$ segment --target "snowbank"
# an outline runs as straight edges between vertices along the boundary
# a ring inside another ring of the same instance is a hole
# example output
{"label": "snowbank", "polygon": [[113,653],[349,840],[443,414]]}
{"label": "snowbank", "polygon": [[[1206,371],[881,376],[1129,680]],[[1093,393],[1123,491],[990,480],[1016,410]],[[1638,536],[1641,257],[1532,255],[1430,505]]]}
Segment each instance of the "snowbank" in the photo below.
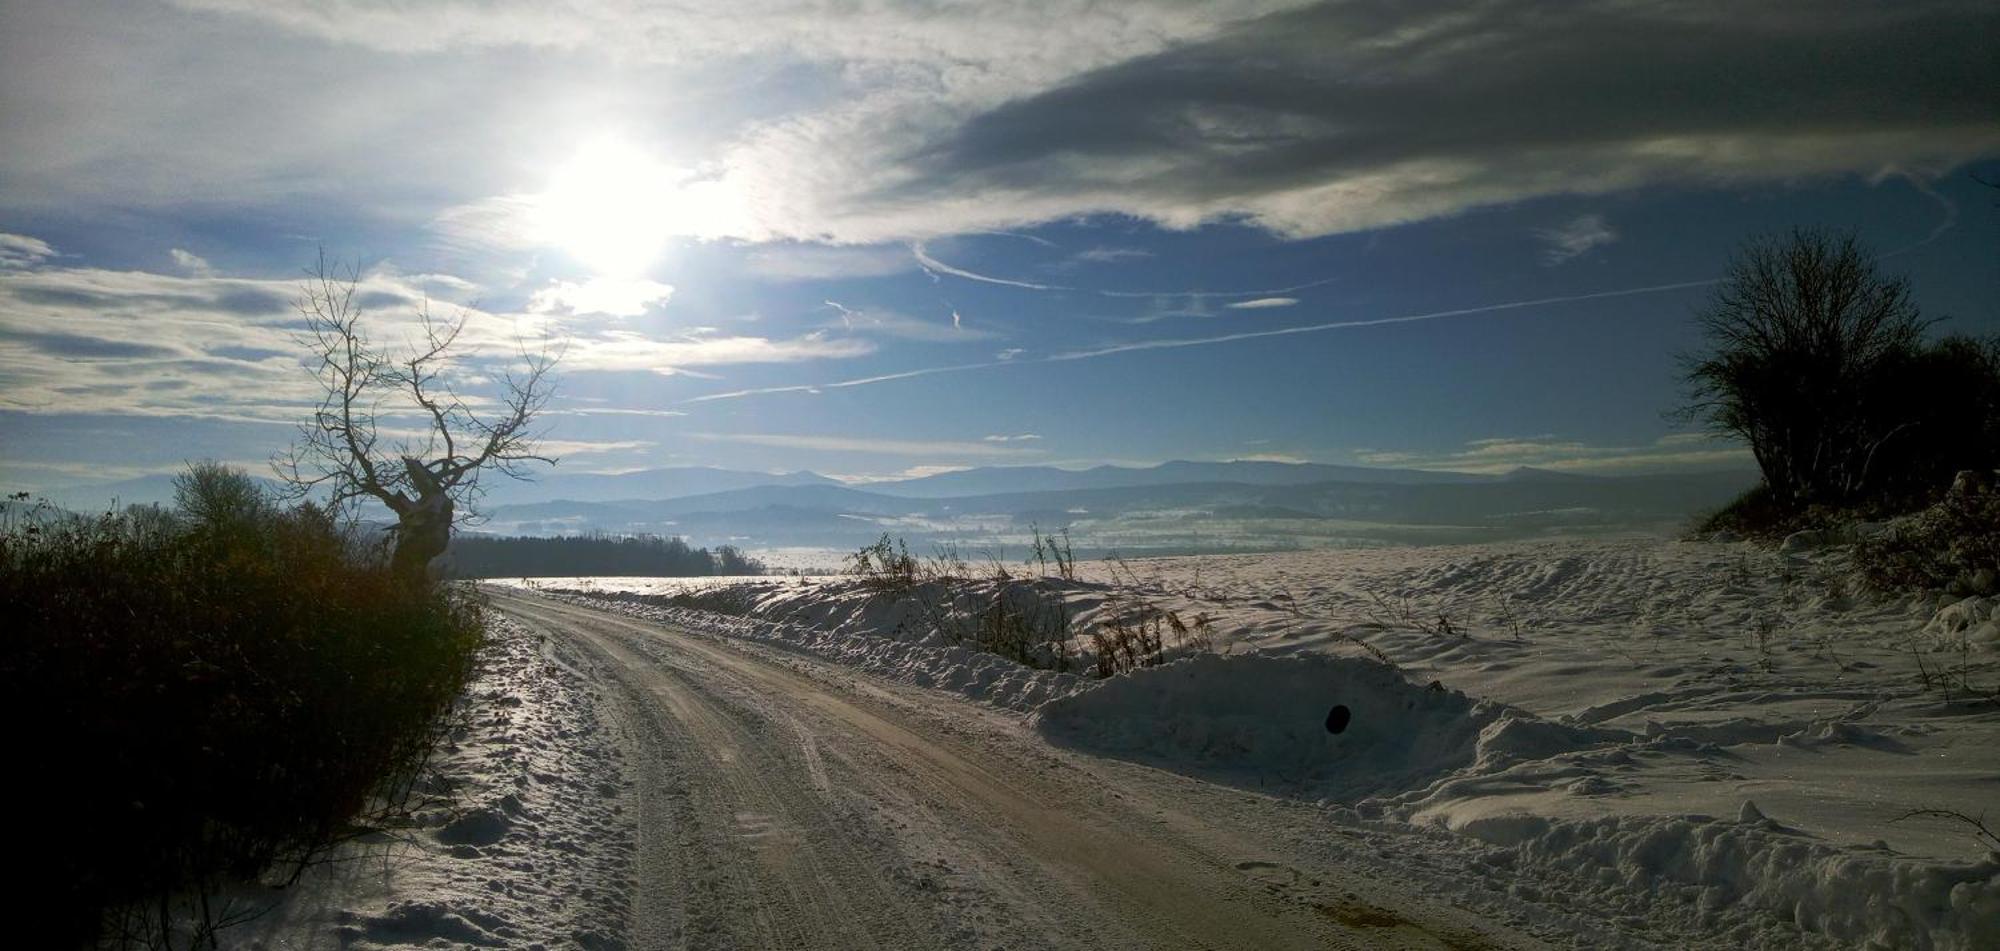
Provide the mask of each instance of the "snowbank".
{"label": "snowbank", "polygon": [[[1501,850],[1474,869],[1507,890],[1519,884],[1518,869],[1533,866],[1541,879],[1566,878],[1598,904],[1630,909],[1666,898],[1686,905],[1695,926],[1711,932],[1729,927],[1721,912],[1734,906],[1761,909],[1806,930],[1867,947],[1962,951],[2000,946],[2000,854],[1970,863],[1929,861],[1896,855],[1885,847],[1837,847],[1773,822],[1746,801],[1735,822],[1700,816],[1627,816],[1579,820],[1555,818],[1515,808],[1479,809],[1509,795],[1554,790],[1581,797],[1616,793],[1615,771],[1647,756],[1697,755],[1720,748],[1688,737],[1575,727],[1432,685],[1420,686],[1373,660],[1312,655],[1268,656],[1199,657],[1129,673],[1042,706],[1034,721],[1050,741],[1219,780],[1313,798],[1356,815],[1433,822]],[[1781,735],[1777,741],[1799,746],[1870,741],[1866,731],[1835,722]]]}
{"label": "snowbank", "polygon": [[743,602],[752,614],[778,617],[725,615],[697,608],[669,606],[658,599],[636,600],[567,588],[543,587],[546,596],[589,607],[606,609],[715,636],[745,639],[805,653],[904,683],[948,691],[1004,709],[1025,712],[1082,688],[1084,681],[1074,674],[1030,668],[990,653],[954,643],[924,624],[908,601],[867,596],[867,592],[845,586],[825,604],[816,604],[801,585],[771,583],[755,585]]}
{"label": "snowbank", "polygon": [[1181,768],[1260,787],[1279,782],[1303,794],[1348,802],[1424,787],[1436,778],[1483,763],[1534,751],[1546,754],[1601,742],[1614,734],[1549,723],[1494,703],[1477,701],[1437,684],[1418,686],[1393,669],[1373,660],[1315,655],[1224,657],[1210,654],[1130,672],[1091,689],[1044,704],[1036,716],[1037,728],[1054,742]]}
{"label": "snowbank", "polygon": [[1895,855],[1884,849],[1832,846],[1767,819],[1747,800],[1735,822],[1700,816],[1648,816],[1566,821],[1516,813],[1468,822],[1457,831],[1503,848],[1510,862],[1474,868],[1504,883],[1517,879],[1520,868],[1569,877],[1577,892],[1616,907],[1663,899],[1678,901],[1693,909],[1692,926],[1712,932],[1728,927],[1724,913],[1735,906],[1763,909],[1802,928],[1858,947],[1928,951],[1970,951],[2000,947],[2000,853],[1970,863],[1937,863]]}

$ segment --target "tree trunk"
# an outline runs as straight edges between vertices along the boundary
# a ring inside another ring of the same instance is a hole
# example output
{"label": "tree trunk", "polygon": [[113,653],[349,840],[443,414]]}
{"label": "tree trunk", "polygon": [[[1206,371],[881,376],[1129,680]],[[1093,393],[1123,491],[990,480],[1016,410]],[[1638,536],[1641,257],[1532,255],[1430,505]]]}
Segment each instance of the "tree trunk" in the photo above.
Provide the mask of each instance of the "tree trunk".
{"label": "tree trunk", "polygon": [[396,574],[414,582],[434,581],[431,562],[447,550],[454,513],[454,504],[445,488],[420,464],[407,457],[404,461],[413,488],[419,494],[414,503],[400,510],[391,565]]}

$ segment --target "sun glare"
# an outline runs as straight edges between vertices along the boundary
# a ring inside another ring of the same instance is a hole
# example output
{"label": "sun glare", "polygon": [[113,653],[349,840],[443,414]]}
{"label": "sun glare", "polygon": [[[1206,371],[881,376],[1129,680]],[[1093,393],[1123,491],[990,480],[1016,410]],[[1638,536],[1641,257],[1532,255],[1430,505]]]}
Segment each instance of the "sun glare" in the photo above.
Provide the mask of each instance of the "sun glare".
{"label": "sun glare", "polygon": [[633,276],[642,272],[659,257],[670,235],[677,232],[674,222],[677,171],[624,142],[606,139],[586,143],[555,172],[538,205],[539,226],[545,241],[560,247],[598,275]]}

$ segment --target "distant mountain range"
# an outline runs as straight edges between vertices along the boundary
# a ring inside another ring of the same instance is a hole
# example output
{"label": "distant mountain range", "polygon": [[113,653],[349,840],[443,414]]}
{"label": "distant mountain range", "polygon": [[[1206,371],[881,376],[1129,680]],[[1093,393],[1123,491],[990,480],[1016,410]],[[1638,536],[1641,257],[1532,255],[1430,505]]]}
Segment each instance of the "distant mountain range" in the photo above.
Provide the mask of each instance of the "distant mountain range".
{"label": "distant mountain range", "polygon": [[[851,548],[887,532],[915,543],[950,542],[973,547],[1014,545],[1033,531],[1072,530],[1082,548],[1125,551],[1241,549],[1414,541],[1479,541],[1562,532],[1609,531],[1677,524],[1696,512],[1720,506],[1755,482],[1743,472],[1605,478],[1526,469],[1497,476],[1396,472],[1379,481],[1362,481],[1358,467],[1325,467],[1341,478],[1304,481],[1311,473],[1267,463],[1220,471],[1237,480],[1159,481],[1092,486],[1092,481],[1161,480],[1160,469],[1194,478],[1234,464],[1189,464],[1179,468],[1063,470],[974,470],[943,484],[930,479],[851,486],[821,484],[760,486],[672,498],[580,502],[561,500],[491,507],[484,531],[559,535],[586,531],[680,535],[699,545],[732,544],[752,549],[786,547]],[[1007,484],[1016,490],[937,494]]]}
{"label": "distant mountain range", "polygon": [[[1131,552],[1277,548],[1421,541],[1477,541],[1555,533],[1608,531],[1673,524],[1725,502],[1755,482],[1748,472],[1608,477],[1523,468],[1499,475],[1254,461],[1176,462],[1150,467],[991,467],[851,486],[810,472],[762,473],[703,467],[658,468],[619,474],[553,473],[534,482],[494,481],[483,503],[485,533],[541,535],[587,533],[679,535],[700,546],[851,548],[887,532],[919,544],[949,542],[976,548],[1014,545],[1034,530],[1072,532],[1080,548]],[[102,510],[109,505],[172,501],[172,477],[149,477],[49,493],[50,500],[76,511]]]}
{"label": "distant mountain range", "polygon": [[1225,482],[1252,485],[1303,485],[1330,482],[1413,485],[1424,484],[1459,484],[1493,480],[1494,476],[1421,470],[1259,461],[1202,462],[1172,461],[1149,467],[1100,466],[1078,471],[1036,466],[978,468],[904,480],[866,484],[868,491],[910,498],[941,498],[1009,492],[1056,491]]}

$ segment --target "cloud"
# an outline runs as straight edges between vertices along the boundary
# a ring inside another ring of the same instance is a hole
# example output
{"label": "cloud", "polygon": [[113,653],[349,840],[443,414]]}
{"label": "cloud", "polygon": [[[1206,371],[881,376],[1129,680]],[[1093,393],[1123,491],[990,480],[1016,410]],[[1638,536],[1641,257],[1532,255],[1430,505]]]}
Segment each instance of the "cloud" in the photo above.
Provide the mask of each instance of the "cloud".
{"label": "cloud", "polygon": [[1300,302],[1297,298],[1285,297],[1265,297],[1231,303],[1224,306],[1232,309],[1264,309],[1290,307]]}
{"label": "cloud", "polygon": [[566,457],[634,452],[654,447],[656,443],[639,440],[621,440],[599,441],[543,438],[537,441],[537,450],[544,454],[559,457]]}
{"label": "cloud", "polygon": [[686,372],[682,368],[751,363],[793,363],[817,360],[853,358],[873,353],[876,346],[862,339],[832,338],[816,333],[788,339],[777,339],[745,335],[698,334],[676,339],[660,340],[629,331],[611,331],[574,338],[561,366],[567,370],[648,371],[664,375]]}
{"label": "cloud", "polygon": [[965,327],[959,315],[953,311],[948,321],[920,319],[893,310],[877,308],[852,309],[830,300],[825,304],[836,311],[841,328],[857,333],[915,341],[946,343],[989,340],[999,336],[995,332],[976,327]]}
{"label": "cloud", "polygon": [[580,417],[599,416],[629,416],[659,418],[683,417],[689,414],[682,411],[641,408],[588,407],[545,411],[544,415],[555,416],[576,416]]}
{"label": "cloud", "polygon": [[1982,0],[1814,7],[1682,2],[1550,5],[1524,0],[1477,4],[1246,0],[1203,4],[1061,0],[1028,5],[796,0],[754,4],[460,0],[405,5],[359,0],[181,0],[177,5],[9,4],[0,38],[0,106],[10,147],[0,155],[10,209],[130,209],[341,201],[358,216],[398,219],[405,195],[434,199],[443,244],[481,243],[579,138],[646,116],[645,141],[711,208],[666,223],[681,232],[716,237],[861,245],[1012,228],[1084,215],[1125,214],[1175,228],[1238,220],[1296,237],[1362,229],[1549,195],[1593,195],[1663,183],[1709,185],[1874,174],[1890,166],[1927,177],[2000,147],[1990,90],[2000,86],[2000,65],[1989,51],[2000,13]]}
{"label": "cloud", "polygon": [[532,314],[597,314],[621,317],[639,316],[671,299],[674,289],[671,285],[640,279],[593,278],[582,282],[554,281],[531,296],[527,306]]}
{"label": "cloud", "polygon": [[[0,270],[0,411],[66,415],[179,416],[291,424],[307,414],[321,392],[299,363],[305,352],[292,333],[297,322],[288,305],[299,289],[294,281],[46,266]],[[700,331],[664,338],[565,313],[503,313],[468,306],[454,310],[466,320],[458,341],[461,382],[476,403],[493,370],[516,359],[522,342],[546,333],[567,343],[558,371],[566,376],[601,371],[643,371],[700,376],[696,368],[745,363],[786,363],[855,357],[874,352],[873,342],[818,333],[779,338]],[[361,274],[354,299],[379,305],[365,315],[369,336],[391,348],[420,336],[416,307],[431,285],[463,283],[434,274],[405,275],[386,265]],[[551,310],[629,309],[624,301],[589,283],[562,286],[539,303]],[[636,299],[664,299],[669,287],[640,282]]]}
{"label": "cloud", "polygon": [[963,465],[946,465],[924,464],[911,466],[898,471],[881,474],[827,474],[832,478],[847,484],[854,485],[922,478],[935,475],[966,471],[972,467]]}
{"label": "cloud", "polygon": [[981,438],[983,442],[1004,443],[1034,441],[1044,438],[1038,434],[1030,433],[1020,434],[990,434]]}
{"label": "cloud", "polygon": [[854,247],[792,243],[786,242],[757,247],[745,255],[744,268],[749,274],[775,281],[836,280],[887,276],[916,270],[917,263],[907,249],[898,245]]}
{"label": "cloud", "polygon": [[0,341],[16,342],[40,353],[68,360],[121,359],[179,356],[183,353],[175,348],[120,340],[111,340],[58,332],[33,331],[16,327],[0,327]]}
{"label": "cloud", "polygon": [[55,256],[55,251],[47,242],[33,237],[8,233],[0,233],[0,268],[14,269],[31,267]]}
{"label": "cloud", "polygon": [[1154,256],[1153,252],[1135,248],[1098,246],[1077,253],[1068,261],[1088,263],[1108,263],[1149,258]]}
{"label": "cloud", "polygon": [[197,276],[206,276],[214,272],[210,262],[198,255],[180,248],[172,248],[168,252],[175,265]]}
{"label": "cloud", "polygon": [[1583,214],[1556,228],[1537,231],[1536,236],[1546,244],[1543,254],[1544,262],[1551,266],[1559,265],[1599,247],[1614,243],[1619,236],[1600,214]]}
{"label": "cloud", "polygon": [[1039,450],[999,445],[986,442],[912,440],[820,435],[752,433],[691,433],[690,437],[704,440],[803,450],[911,456],[937,456],[990,457],[1019,455]]}
{"label": "cloud", "polygon": [[[902,201],[980,199],[990,227],[1040,217],[1057,208],[1124,211],[1175,228],[1240,217],[1290,237],[1359,230],[1547,195],[1604,193],[1658,183],[1712,184],[1875,172],[1892,164],[1941,170],[1994,150],[2000,134],[1989,91],[2000,84],[2000,68],[1985,39],[2000,27],[2000,10],[1975,2],[1785,10],[1690,4],[1547,5],[1504,0],[1468,8],[1454,4],[1323,3],[1235,25],[1216,36],[1110,65],[970,117],[906,156],[915,173],[884,192]],[[1911,49],[1925,49],[1926,69],[1909,68]]]}
{"label": "cloud", "polygon": [[1699,433],[1679,433],[1664,435],[1650,444],[1631,446],[1596,446],[1548,434],[1524,437],[1500,437],[1470,441],[1462,450],[1441,452],[1357,450],[1356,458],[1365,464],[1483,473],[1503,473],[1521,467],[1588,473],[1628,473],[1658,471],[1750,468],[1754,460],[1744,447]]}

